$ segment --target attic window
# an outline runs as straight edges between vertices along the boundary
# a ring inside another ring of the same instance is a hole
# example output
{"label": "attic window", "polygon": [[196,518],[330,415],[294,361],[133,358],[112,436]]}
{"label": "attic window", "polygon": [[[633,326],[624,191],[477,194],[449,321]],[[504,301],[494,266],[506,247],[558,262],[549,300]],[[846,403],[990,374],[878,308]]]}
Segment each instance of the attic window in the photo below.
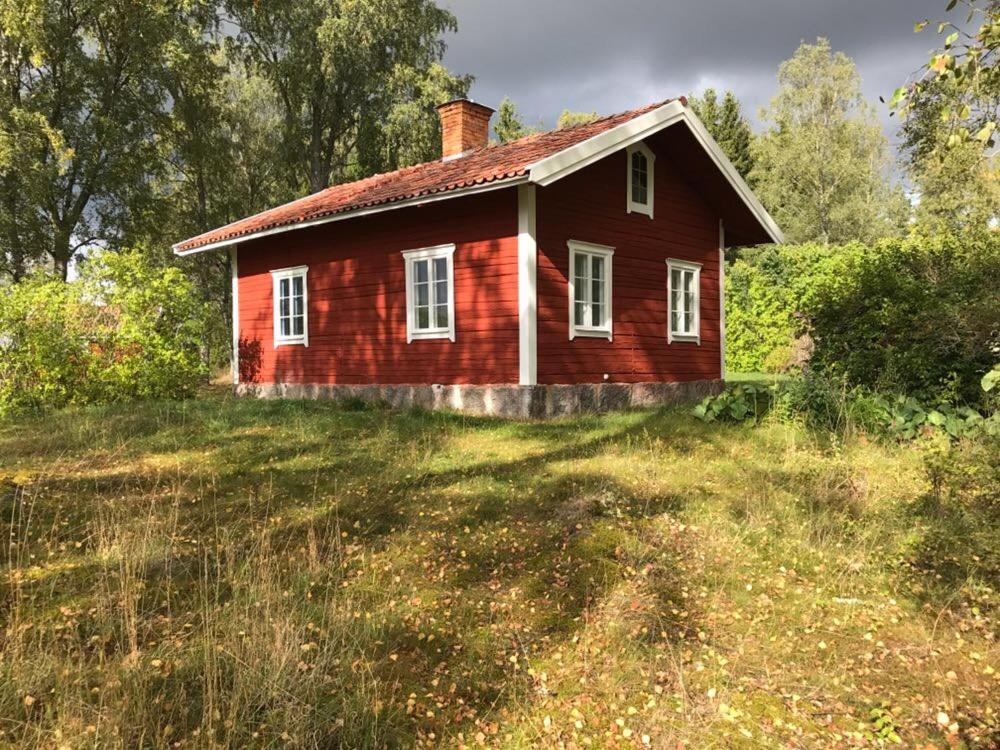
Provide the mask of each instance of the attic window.
{"label": "attic window", "polygon": [[641,142],[627,148],[627,163],[628,167],[627,186],[627,213],[641,213],[653,218],[654,153],[643,143]]}

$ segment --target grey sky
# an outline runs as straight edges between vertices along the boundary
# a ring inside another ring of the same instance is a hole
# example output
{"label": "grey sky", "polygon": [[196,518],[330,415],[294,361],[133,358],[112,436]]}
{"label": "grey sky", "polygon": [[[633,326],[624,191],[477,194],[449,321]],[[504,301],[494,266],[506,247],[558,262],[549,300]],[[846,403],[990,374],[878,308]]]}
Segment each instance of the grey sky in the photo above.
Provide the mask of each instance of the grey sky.
{"label": "grey sky", "polygon": [[877,106],[890,139],[896,129],[878,95],[886,97],[926,60],[928,51],[941,42],[932,28],[914,35],[913,24],[922,18],[943,19],[945,0],[629,0],[441,0],[458,16],[459,34],[449,36],[445,62],[452,71],[476,75],[472,97],[495,108],[505,94],[510,96],[528,123],[552,126],[563,108],[610,113],[713,86],[734,89],[757,128],[757,110],[774,93],[777,67],[803,41],[825,35],[835,49],[848,53],[859,67],[865,95]]}

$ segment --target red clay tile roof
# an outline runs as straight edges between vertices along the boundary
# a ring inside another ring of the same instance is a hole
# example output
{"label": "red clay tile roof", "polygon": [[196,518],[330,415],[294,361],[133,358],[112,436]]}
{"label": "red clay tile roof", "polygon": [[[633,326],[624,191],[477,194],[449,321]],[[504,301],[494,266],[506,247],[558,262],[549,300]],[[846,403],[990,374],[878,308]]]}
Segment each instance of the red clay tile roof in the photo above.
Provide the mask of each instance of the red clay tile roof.
{"label": "red clay tile roof", "polygon": [[182,253],[215,243],[283,226],[291,225],[323,217],[523,176],[530,165],[666,104],[659,102],[637,109],[601,118],[590,123],[528,136],[505,144],[492,144],[451,160],[430,162],[332,187],[306,197],[241,220],[181,242],[174,246],[175,252]]}

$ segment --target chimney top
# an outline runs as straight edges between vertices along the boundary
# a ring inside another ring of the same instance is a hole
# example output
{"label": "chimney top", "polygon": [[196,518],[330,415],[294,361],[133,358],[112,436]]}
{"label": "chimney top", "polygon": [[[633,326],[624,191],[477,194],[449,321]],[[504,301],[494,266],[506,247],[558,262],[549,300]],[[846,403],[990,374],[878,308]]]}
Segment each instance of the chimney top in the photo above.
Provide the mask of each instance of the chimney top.
{"label": "chimney top", "polygon": [[455,158],[471,150],[488,145],[489,121],[494,111],[493,109],[465,98],[460,98],[443,103],[437,107],[441,122],[442,134],[442,157],[447,160]]}

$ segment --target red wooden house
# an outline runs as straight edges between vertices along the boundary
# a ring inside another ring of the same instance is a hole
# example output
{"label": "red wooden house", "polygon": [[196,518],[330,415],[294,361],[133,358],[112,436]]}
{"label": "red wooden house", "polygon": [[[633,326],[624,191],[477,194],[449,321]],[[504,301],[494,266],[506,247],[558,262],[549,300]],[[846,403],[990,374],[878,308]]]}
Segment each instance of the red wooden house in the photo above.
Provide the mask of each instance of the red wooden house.
{"label": "red wooden house", "polygon": [[500,145],[487,143],[491,109],[464,99],[441,105],[443,159],[334,187],[176,244],[179,255],[228,249],[232,266],[235,382],[240,391],[282,396],[350,396],[521,416],[539,416],[695,397],[718,387],[724,377],[723,246],[781,242],[781,232],[682,98]]}

